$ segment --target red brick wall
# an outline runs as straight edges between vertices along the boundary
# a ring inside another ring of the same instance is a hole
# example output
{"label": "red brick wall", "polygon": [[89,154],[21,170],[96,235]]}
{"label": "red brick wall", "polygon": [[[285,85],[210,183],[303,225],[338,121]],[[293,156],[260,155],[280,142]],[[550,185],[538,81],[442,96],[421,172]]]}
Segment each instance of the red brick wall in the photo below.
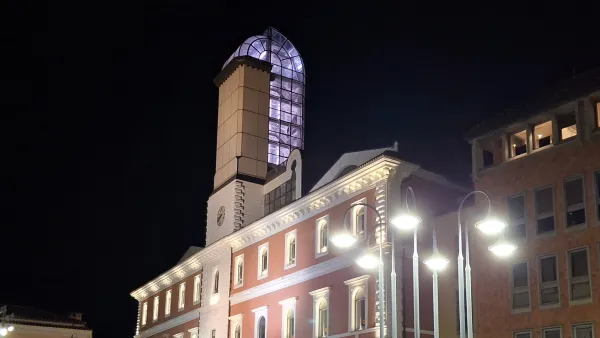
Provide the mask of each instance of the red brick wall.
{"label": "red brick wall", "polygon": [[[487,249],[493,240],[485,238],[474,231],[474,238],[472,250],[474,285],[474,297],[477,309],[475,328],[480,337],[512,337],[512,331],[523,329],[534,329],[534,337],[541,337],[540,328],[562,324],[564,338],[572,337],[571,324],[591,321],[600,322],[600,308],[598,304],[600,300],[599,259],[598,244],[600,240],[600,228],[597,220],[593,172],[600,169],[600,141],[582,144],[575,140],[568,143],[544,150],[504,163],[497,167],[482,172],[475,184],[477,189],[481,189],[491,194],[495,209],[506,216],[506,197],[525,192],[526,198],[527,242],[519,244],[518,252],[513,259],[504,261],[494,257]],[[591,271],[593,304],[569,306],[568,285],[567,250],[588,245]],[[561,307],[556,309],[542,311],[539,307],[539,298],[537,256],[554,252],[558,257]],[[585,190],[587,229],[579,231],[565,231],[564,197],[563,184],[565,178],[583,174]],[[556,236],[536,239],[536,226],[534,212],[534,190],[551,184],[554,188]],[[512,314],[511,310],[510,273],[511,262],[525,260],[529,262],[530,295],[532,311],[520,314]],[[478,198],[478,205],[482,205],[482,200]]]}

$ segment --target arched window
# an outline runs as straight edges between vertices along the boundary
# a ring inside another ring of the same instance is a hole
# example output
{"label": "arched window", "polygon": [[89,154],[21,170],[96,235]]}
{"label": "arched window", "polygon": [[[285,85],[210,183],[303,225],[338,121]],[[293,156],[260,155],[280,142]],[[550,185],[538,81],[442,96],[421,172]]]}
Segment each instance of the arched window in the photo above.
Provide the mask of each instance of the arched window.
{"label": "arched window", "polygon": [[287,314],[286,319],[286,333],[285,338],[294,338],[295,330],[295,317],[294,310],[290,309]]}
{"label": "arched window", "polygon": [[237,324],[234,331],[234,338],[241,338],[241,331],[240,324]]}
{"label": "arched window", "polygon": [[261,316],[259,319],[258,323],[257,334],[258,338],[266,338],[266,321],[264,316]]}
{"label": "arched window", "polygon": [[320,239],[319,248],[319,252],[322,253],[327,252],[328,248],[328,226],[327,221],[323,220],[320,222],[319,229],[319,241]]}
{"label": "arched window", "polygon": [[318,324],[317,329],[318,338],[326,338],[328,334],[328,306],[327,301],[326,299],[322,299],[319,304],[318,311],[318,318],[317,316]]}
{"label": "arched window", "polygon": [[296,243],[295,236],[291,236],[288,243],[288,248],[289,252],[288,257],[288,265],[290,265],[295,264],[296,260]]}
{"label": "arched window", "polygon": [[244,270],[243,261],[242,259],[238,259],[237,265],[236,268],[236,285],[242,284],[243,280],[243,274]]}
{"label": "arched window", "polygon": [[215,294],[219,292],[219,271],[217,270],[214,275],[214,279],[213,292]]}
{"label": "arched window", "polygon": [[366,327],[366,305],[364,289],[358,287],[354,294],[353,301],[353,312],[354,330],[364,330]]}
{"label": "arched window", "polygon": [[355,230],[357,235],[364,235],[366,230],[366,220],[365,207],[363,206],[358,206],[357,208],[356,206],[355,221]]}
{"label": "arched window", "polygon": [[260,274],[265,276],[268,270],[268,252],[267,248],[263,248],[261,251],[260,258]]}

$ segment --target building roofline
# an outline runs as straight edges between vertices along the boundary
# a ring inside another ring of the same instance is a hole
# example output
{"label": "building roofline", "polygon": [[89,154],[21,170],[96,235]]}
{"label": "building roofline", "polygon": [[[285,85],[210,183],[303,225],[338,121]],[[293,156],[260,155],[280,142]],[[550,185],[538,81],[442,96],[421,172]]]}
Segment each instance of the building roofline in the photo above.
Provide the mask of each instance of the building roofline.
{"label": "building roofline", "polygon": [[242,65],[246,65],[257,69],[265,71],[270,73],[272,68],[271,63],[261,60],[246,55],[242,56],[235,57],[225,66],[213,80],[216,86],[219,86],[229,78],[238,67]]}

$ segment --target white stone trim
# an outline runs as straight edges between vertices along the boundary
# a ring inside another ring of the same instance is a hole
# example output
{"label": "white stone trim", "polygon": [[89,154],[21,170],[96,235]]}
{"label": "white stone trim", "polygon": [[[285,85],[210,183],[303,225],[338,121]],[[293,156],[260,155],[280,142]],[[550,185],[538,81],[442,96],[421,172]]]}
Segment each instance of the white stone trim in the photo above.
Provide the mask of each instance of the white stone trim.
{"label": "white stone trim", "polygon": [[343,282],[348,286],[348,331],[355,331],[356,323],[354,322],[355,318],[354,297],[359,288],[362,289],[365,297],[365,317],[366,321],[365,325],[365,329],[369,328],[368,327],[369,301],[369,297],[368,280],[370,277],[370,275],[363,275]]}
{"label": "white stone trim", "polygon": [[166,318],[170,317],[171,313],[172,301],[172,289],[168,289],[165,294],[165,318]]}
{"label": "white stone trim", "polygon": [[159,324],[139,333],[135,338],[143,338],[150,337],[172,328],[186,323],[193,320],[198,320],[199,315],[197,311],[189,311],[189,312],[182,314],[162,323]]}
{"label": "white stone trim", "polygon": [[295,336],[296,330],[296,321],[297,317],[296,313],[296,303],[297,297],[292,297],[279,302],[282,307],[282,317],[281,334],[283,338],[288,338],[286,337],[287,325],[287,315],[290,310],[292,310],[294,318],[294,329],[293,331]]}
{"label": "white stone trim", "polygon": [[325,250],[321,251],[321,243],[320,226],[324,221],[327,228],[327,232],[329,235],[329,228],[330,224],[329,219],[329,215],[325,215],[325,216],[318,218],[315,222],[315,258],[319,258],[328,255],[329,251],[329,243],[326,244],[328,244],[325,248]]}
{"label": "white stone trim", "polygon": [[329,322],[330,314],[330,302],[329,297],[330,291],[330,287],[326,287],[319,289],[309,292],[309,293],[313,298],[313,337],[319,337],[318,333],[320,325],[319,309],[322,301],[325,301],[327,304],[327,324],[326,326],[328,330],[330,326]]}
{"label": "white stone trim", "polygon": [[251,311],[255,314],[254,323],[254,329],[253,327],[254,333],[254,338],[258,338],[258,324],[260,317],[264,317],[265,319],[265,338],[267,338],[269,330],[268,329],[268,306],[261,306],[263,307],[256,308],[252,310]]}
{"label": "white stone trim", "polygon": [[181,333],[174,334],[173,337],[174,338],[183,338],[184,334],[183,332],[179,332]]}
{"label": "white stone trim", "polygon": [[201,288],[200,290],[202,278],[201,274],[199,274],[194,277],[193,294],[193,305],[196,305],[200,302],[202,291]]}
{"label": "white stone trim", "polygon": [[142,305],[142,313],[141,326],[144,327],[147,325],[147,321],[148,305],[148,301],[144,301]]}
{"label": "white stone trim", "polygon": [[325,185],[279,210],[266,216],[234,233],[219,240],[208,247],[203,249],[186,260],[131,293],[132,297],[139,301],[144,300],[147,296],[168,288],[189,276],[198,272],[204,263],[234,252],[256,243],[273,234],[284,230],[321,212],[324,207],[329,208],[345,202],[349,199],[369,189],[380,180],[388,178],[393,171],[407,175],[418,169],[416,165],[386,156],[381,156],[376,159],[361,166],[351,173]]}
{"label": "white stone trim", "polygon": [[[267,242],[260,245],[257,250],[258,261],[257,268],[257,279],[260,280],[268,277],[268,273],[270,262],[269,242]],[[262,254],[263,250],[266,250],[267,256],[267,267],[265,271],[262,271]]]}
{"label": "white stone trim", "polygon": [[178,289],[178,301],[177,305],[178,311],[183,311],[185,308],[185,295],[187,290],[186,289],[186,282],[183,282],[179,284]]}
{"label": "white stone trim", "polygon": [[[244,254],[241,254],[235,257],[234,266],[234,289],[242,287],[244,283],[245,266],[244,263]],[[241,261],[242,267],[242,273],[241,280],[239,280],[238,264],[240,263]]]}
{"label": "white stone trim", "polygon": [[[298,240],[297,231],[295,228],[294,230],[289,232],[285,234],[285,246],[284,250],[285,254],[284,261],[284,270],[286,270],[295,267],[297,263],[298,255]],[[293,237],[295,241],[295,258],[293,263],[289,264],[289,254],[290,256],[289,247],[289,240]]]}
{"label": "white stone trim", "polygon": [[190,335],[190,338],[198,338],[199,330],[199,328],[197,327],[193,328],[188,330],[188,331]]}
{"label": "white stone trim", "polygon": [[353,265],[353,261],[345,255],[333,258],[321,263],[312,266],[302,270],[291,273],[282,277],[232,295],[230,298],[231,305],[237,304],[280,290],[284,289],[289,287],[315,278]]}
{"label": "white stone trim", "polygon": [[152,316],[153,318],[153,322],[156,322],[158,319],[158,315],[160,304],[160,299],[159,295],[157,295],[153,297],[153,312]]}

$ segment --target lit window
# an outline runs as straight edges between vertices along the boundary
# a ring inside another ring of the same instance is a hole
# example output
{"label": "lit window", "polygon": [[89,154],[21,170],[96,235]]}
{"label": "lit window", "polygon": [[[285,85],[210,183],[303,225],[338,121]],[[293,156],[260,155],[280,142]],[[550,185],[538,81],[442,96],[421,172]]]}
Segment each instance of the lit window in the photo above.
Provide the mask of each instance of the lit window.
{"label": "lit window", "polygon": [[511,235],[516,239],[522,239],[526,238],[527,232],[526,226],[525,207],[525,194],[520,194],[520,195],[509,197],[507,202],[509,211],[511,229],[510,230]]}
{"label": "lit window", "polygon": [[531,331],[521,331],[519,332],[515,332],[513,335],[514,338],[532,338]]}
{"label": "lit window", "polygon": [[556,327],[552,328],[548,328],[542,329],[542,338],[561,338],[562,334],[561,329],[560,327]]}
{"label": "lit window", "polygon": [[166,294],[165,309],[165,317],[167,317],[170,315],[171,309],[172,290],[167,290]]}
{"label": "lit window", "polygon": [[537,235],[554,233],[555,229],[554,212],[553,187],[546,187],[535,191],[535,197],[537,228]]}
{"label": "lit window", "polygon": [[596,171],[594,177],[595,175],[595,189],[596,203],[597,219],[600,220],[600,171]]}
{"label": "lit window", "polygon": [[551,144],[552,142],[552,121],[548,121],[534,126],[533,132],[534,148],[537,149],[542,148]]}
{"label": "lit window", "polygon": [[287,311],[286,322],[286,326],[285,337],[288,338],[294,338],[295,332],[295,316],[294,311],[295,310],[291,309]]}
{"label": "lit window", "polygon": [[242,254],[236,258],[235,282],[235,286],[238,287],[243,285],[244,265],[244,255]]}
{"label": "lit window", "polygon": [[561,141],[567,140],[577,136],[576,116],[574,112],[566,114],[557,116],[557,123],[560,134]]}
{"label": "lit window", "polygon": [[591,300],[591,292],[590,277],[588,259],[588,252],[587,248],[569,251],[568,255],[569,261],[568,260],[569,268],[569,282],[570,290],[569,288],[570,299],[572,302],[585,301]]}
{"label": "lit window", "polygon": [[316,221],[316,256],[319,257],[327,254],[328,250],[328,216],[326,216],[321,218]]}
{"label": "lit window", "polygon": [[509,138],[510,150],[509,148],[511,158],[527,153],[527,143],[526,139],[527,135],[526,129],[521,131],[510,135]]}
{"label": "lit window", "polygon": [[296,265],[297,250],[296,235],[297,233],[295,229],[294,231],[287,233],[285,237],[286,246],[285,251],[285,268],[290,268]]}
{"label": "lit window", "polygon": [[539,261],[540,289],[540,303],[542,306],[547,305],[554,305],[559,304],[560,299],[557,264],[557,258],[554,254],[550,256],[541,257]]}
{"label": "lit window", "polygon": [[185,305],[185,282],[183,283],[181,283],[179,287],[178,306],[179,310],[180,310],[184,309]]}
{"label": "lit window", "polygon": [[266,243],[258,247],[259,256],[258,254],[259,259],[258,266],[258,279],[260,279],[264,278],[268,276],[268,243]]}
{"label": "lit window", "polygon": [[219,270],[216,270],[215,274],[214,272],[213,285],[213,294],[215,294],[219,293]]}
{"label": "lit window", "polygon": [[318,331],[317,329],[318,338],[326,338],[328,335],[328,306],[327,301],[324,299],[320,301],[318,309],[318,315],[317,319],[318,323]]}
{"label": "lit window", "polygon": [[257,334],[257,338],[266,338],[266,320],[264,316],[261,316],[258,321]]}
{"label": "lit window", "polygon": [[584,194],[583,181],[582,176],[577,178],[568,180],[564,182],[564,188],[566,207],[566,227],[568,228],[583,225],[586,223]]}
{"label": "lit window", "polygon": [[234,334],[234,338],[241,338],[241,331],[240,324],[237,324],[235,327]]}
{"label": "lit window", "polygon": [[159,304],[159,296],[155,296],[154,298],[153,309],[153,321],[157,321],[158,320]]}
{"label": "lit window", "polygon": [[354,326],[354,330],[364,330],[366,327],[366,308],[365,293],[363,288],[359,288],[354,292],[353,303],[353,312]]}
{"label": "lit window", "polygon": [[528,271],[528,266],[527,262],[517,263],[518,264],[513,265],[512,270],[511,286],[512,292],[512,309],[517,311],[522,310],[530,310],[530,296],[529,292]]}
{"label": "lit window", "polygon": [[600,128],[600,102],[597,102],[595,106],[596,118],[596,127],[599,128]]}
{"label": "lit window", "polygon": [[587,324],[579,324],[573,325],[573,338],[594,338],[595,334],[594,333],[594,329],[593,324],[589,323]]}
{"label": "lit window", "polygon": [[142,326],[145,326],[147,322],[147,316],[148,306],[147,302],[144,302],[142,306]]}
{"label": "lit window", "polygon": [[196,275],[194,279],[194,304],[198,303],[200,301],[201,291],[201,277],[200,275]]}
{"label": "lit window", "polygon": [[[355,234],[358,236],[364,236],[366,232],[366,210],[364,206],[358,206],[354,208],[354,218],[353,222]],[[357,203],[364,203],[364,201],[360,201]]]}

